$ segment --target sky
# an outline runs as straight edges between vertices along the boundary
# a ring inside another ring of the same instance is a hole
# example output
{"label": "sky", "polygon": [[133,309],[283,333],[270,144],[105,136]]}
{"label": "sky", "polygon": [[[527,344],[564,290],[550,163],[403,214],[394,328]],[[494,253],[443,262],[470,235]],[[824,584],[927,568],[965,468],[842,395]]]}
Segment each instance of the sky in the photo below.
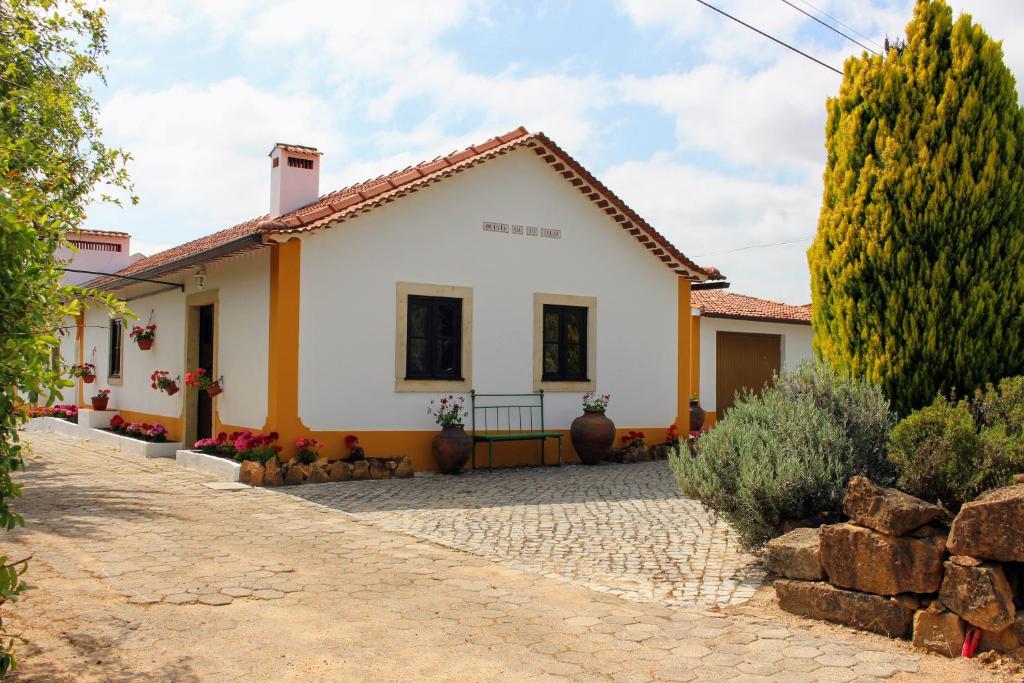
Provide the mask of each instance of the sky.
{"label": "sky", "polygon": [[[86,227],[131,232],[135,250],[149,254],[266,213],[269,203],[269,151],[276,140],[314,146],[323,151],[320,190],[324,193],[482,141],[520,126],[548,134],[698,264],[718,266],[732,283],[732,291],[793,303],[810,301],[806,251],[816,228],[822,189],[825,101],[837,92],[842,77],[689,0],[547,0],[539,3],[492,0],[334,0],[109,0],[110,46],[106,84],[95,89],[106,141],[133,154],[129,167],[141,203],[123,208],[97,204],[90,209]],[[778,0],[709,0],[714,5],[837,68],[862,49]],[[887,36],[903,36],[914,0],[789,0],[820,19],[823,11],[868,38],[850,34],[874,49]],[[1006,61],[1020,82],[1024,71],[1024,25],[1019,0],[951,0],[955,15],[967,11],[1004,45]]]}

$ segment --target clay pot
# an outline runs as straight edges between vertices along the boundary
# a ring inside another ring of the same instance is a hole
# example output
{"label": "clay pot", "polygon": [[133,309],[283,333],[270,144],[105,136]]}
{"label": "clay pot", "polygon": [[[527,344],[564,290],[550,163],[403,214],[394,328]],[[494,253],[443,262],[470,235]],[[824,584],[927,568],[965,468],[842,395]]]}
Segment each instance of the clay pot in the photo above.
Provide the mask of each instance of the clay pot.
{"label": "clay pot", "polygon": [[706,415],[706,411],[701,407],[698,400],[692,399],[691,398],[689,412],[689,430],[692,432],[701,430],[703,426]]}
{"label": "clay pot", "polygon": [[81,377],[84,383],[89,384],[93,383],[95,379],[95,375],[82,375]]}
{"label": "clay pot", "polygon": [[615,426],[612,420],[608,419],[603,410],[585,410],[583,415],[573,421],[570,430],[571,442],[582,463],[586,465],[596,465],[607,457],[615,438]]}
{"label": "clay pot", "polygon": [[172,383],[166,386],[164,390],[169,397],[175,394],[180,390],[176,382],[172,382]]}
{"label": "clay pot", "polygon": [[92,405],[92,409],[98,411],[103,411],[107,410],[109,398],[107,395],[102,397],[98,396],[96,397],[91,397],[90,400]]}
{"label": "clay pot", "polygon": [[442,431],[435,436],[432,443],[433,454],[439,469],[444,474],[459,475],[472,453],[473,445],[472,438],[466,433],[462,424],[444,425]]}
{"label": "clay pot", "polygon": [[205,390],[211,398],[222,393],[223,389],[219,383],[219,381],[215,381],[208,385]]}
{"label": "clay pot", "polygon": [[154,339],[137,339],[137,344],[140,350],[147,350],[151,349]]}

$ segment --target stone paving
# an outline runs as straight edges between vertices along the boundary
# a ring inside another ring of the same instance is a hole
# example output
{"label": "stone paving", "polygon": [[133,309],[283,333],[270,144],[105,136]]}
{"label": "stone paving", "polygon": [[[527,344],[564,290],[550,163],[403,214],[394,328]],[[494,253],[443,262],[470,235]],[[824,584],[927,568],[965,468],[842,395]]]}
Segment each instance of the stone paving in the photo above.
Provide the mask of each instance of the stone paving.
{"label": "stone paving", "polygon": [[468,472],[457,478],[434,475],[355,486],[348,482],[285,488],[280,490],[352,514],[384,529],[405,533],[506,565],[636,600],[688,606],[725,606],[746,603],[764,580],[763,564],[739,548],[735,535],[724,521],[714,521],[698,502],[682,497],[665,461],[593,467],[575,466]]}
{"label": "stone paving", "polygon": [[[907,644],[782,615],[759,593],[747,604],[723,609],[670,606],[598,591],[381,528],[361,518],[273,490],[216,491],[206,487],[211,478],[164,461],[117,453],[98,445],[81,445],[54,434],[25,435],[34,450],[29,470],[17,475],[26,484],[26,497],[18,505],[29,526],[0,538],[1,552],[17,557],[32,554],[29,582],[35,587],[3,618],[30,640],[15,681],[394,681],[425,680],[492,681],[753,681],[996,680],[978,665],[915,653]],[[357,482],[347,488],[356,496],[385,482]],[[499,478],[468,477],[446,485],[462,487]],[[601,468],[584,476],[617,475],[615,469]],[[541,527],[544,533],[556,535],[563,526]]]}

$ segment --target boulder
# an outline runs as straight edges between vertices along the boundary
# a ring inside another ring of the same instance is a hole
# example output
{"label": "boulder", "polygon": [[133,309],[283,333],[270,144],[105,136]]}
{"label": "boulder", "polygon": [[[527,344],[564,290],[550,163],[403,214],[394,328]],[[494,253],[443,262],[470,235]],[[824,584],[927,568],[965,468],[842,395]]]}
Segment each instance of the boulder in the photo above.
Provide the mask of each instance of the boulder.
{"label": "boulder", "polygon": [[824,620],[882,634],[891,637],[905,637],[909,631],[917,604],[916,600],[906,600],[841,589],[824,582],[816,582],[781,579],[775,582],[775,588],[781,609],[794,614]]}
{"label": "boulder", "polygon": [[411,459],[407,456],[401,456],[398,460],[396,467],[393,474],[395,478],[408,478],[413,477],[414,471]]}
{"label": "boulder", "polygon": [[312,483],[322,483],[330,481],[326,467],[318,463],[314,463],[311,467],[310,471],[309,482]]}
{"label": "boulder", "polygon": [[956,613],[949,611],[940,601],[935,601],[926,609],[919,610],[914,614],[913,627],[913,637],[912,641],[914,646],[934,653],[949,657],[960,657],[966,630],[966,623]]}
{"label": "boulder", "polygon": [[861,475],[852,478],[847,488],[843,506],[845,512],[853,522],[889,535],[902,536],[930,522],[943,513],[942,507],[919,499],[893,488],[880,487]]}
{"label": "boulder", "polygon": [[369,466],[367,461],[363,460],[352,463],[352,479],[357,480],[361,480],[369,478]]}
{"label": "boulder", "polygon": [[369,460],[369,477],[372,479],[387,479],[391,477],[391,473],[386,460],[377,458]]}
{"label": "boulder", "polygon": [[1024,483],[988,491],[975,500],[964,505],[952,524],[948,540],[948,546],[951,553],[995,561],[1012,562],[1024,562]]}
{"label": "boulder", "polygon": [[768,570],[785,578],[812,581],[825,579],[826,577],[820,558],[820,528],[799,528],[768,542],[766,546],[766,558]]}
{"label": "boulder", "polygon": [[240,463],[239,478],[239,482],[253,486],[260,486],[263,482],[265,469],[263,464],[253,461],[244,461]]}
{"label": "boulder", "polygon": [[959,556],[954,556],[944,563],[945,573],[939,594],[941,602],[973,625],[987,631],[1001,631],[1013,625],[1016,617],[1012,590],[1000,566],[990,563],[981,562],[974,558]]}
{"label": "boulder", "polygon": [[1024,646],[1024,642],[1021,638],[1019,626],[1024,626],[1024,617],[1018,613],[1014,625],[1000,631],[995,632],[982,630],[977,652],[993,651],[1004,654],[1011,653]]}
{"label": "boulder", "polygon": [[341,461],[336,461],[331,463],[328,469],[328,475],[329,481],[347,481],[353,479],[352,469],[352,465],[349,463]]}
{"label": "boulder", "polygon": [[894,595],[902,593],[932,593],[938,591],[942,582],[944,544],[940,538],[917,538],[892,536],[849,523],[821,527],[820,536],[820,552],[822,565],[833,585],[883,595]]}
{"label": "boulder", "polygon": [[276,457],[264,464],[264,475],[263,484],[266,486],[279,486],[283,484],[283,475],[280,463]]}
{"label": "boulder", "polygon": [[285,483],[292,485],[298,485],[304,483],[309,478],[311,470],[311,466],[302,464],[295,461],[291,461],[288,466],[285,476]]}

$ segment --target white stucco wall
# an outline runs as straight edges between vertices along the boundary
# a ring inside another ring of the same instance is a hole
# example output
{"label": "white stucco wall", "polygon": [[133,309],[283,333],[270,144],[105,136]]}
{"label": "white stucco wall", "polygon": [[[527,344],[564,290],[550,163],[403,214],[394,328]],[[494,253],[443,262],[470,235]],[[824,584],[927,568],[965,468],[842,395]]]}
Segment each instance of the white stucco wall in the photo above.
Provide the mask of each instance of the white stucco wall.
{"label": "white stucco wall", "polygon": [[[68,247],[62,247],[55,252],[54,257],[68,268],[105,273],[113,273],[130,264],[133,260],[130,251],[130,238],[126,236],[93,235],[72,232],[67,235],[68,239],[80,242],[97,242],[107,244],[118,244],[122,251],[103,251],[81,248],[74,250]],[[67,272],[62,279],[63,284],[82,284],[96,278],[95,274]]]}
{"label": "white stucco wall", "polygon": [[[109,318],[104,310],[94,309],[86,313],[84,362],[94,362],[97,367],[97,381],[86,387],[85,401],[98,388],[111,388],[111,407],[170,417],[182,416],[182,399],[186,394],[183,384],[186,368],[186,339],[187,296],[198,292],[191,273],[177,279],[186,284],[186,291],[173,290],[147,297],[128,301],[128,306],[140,319],[126,323],[121,384],[109,384],[108,379]],[[208,265],[205,292],[217,292],[217,374],[225,377],[225,391],[216,400],[216,410],[221,422],[240,426],[260,428],[265,423],[267,403],[267,366],[269,315],[269,250],[260,250]],[[148,323],[150,315],[158,329],[151,350],[143,351],[127,336],[132,325]],[[178,379],[183,390],[173,396],[151,389],[149,377],[155,369],[164,369]]]}
{"label": "white stucco wall", "polygon": [[716,336],[718,332],[730,332],[781,335],[781,358],[782,370],[791,369],[803,360],[812,358],[812,328],[808,325],[765,322],[716,318],[700,316],[700,404],[710,411],[714,411],[717,401],[716,385],[717,367],[717,349]]}
{"label": "white stucco wall", "polygon": [[[533,293],[597,297],[597,368],[591,373],[599,391],[613,394],[609,414],[619,426],[667,426],[675,419],[677,364],[677,276],[528,149],[520,150],[486,163],[344,224],[303,237],[300,321],[299,412],[304,424],[313,429],[411,430],[436,428],[425,409],[433,394],[395,392],[396,285],[397,281],[473,288],[473,387],[480,392],[530,392],[533,385]],[[546,394],[547,427],[564,428],[581,413],[579,392]],[[483,220],[562,230],[561,239],[484,232]]]}

